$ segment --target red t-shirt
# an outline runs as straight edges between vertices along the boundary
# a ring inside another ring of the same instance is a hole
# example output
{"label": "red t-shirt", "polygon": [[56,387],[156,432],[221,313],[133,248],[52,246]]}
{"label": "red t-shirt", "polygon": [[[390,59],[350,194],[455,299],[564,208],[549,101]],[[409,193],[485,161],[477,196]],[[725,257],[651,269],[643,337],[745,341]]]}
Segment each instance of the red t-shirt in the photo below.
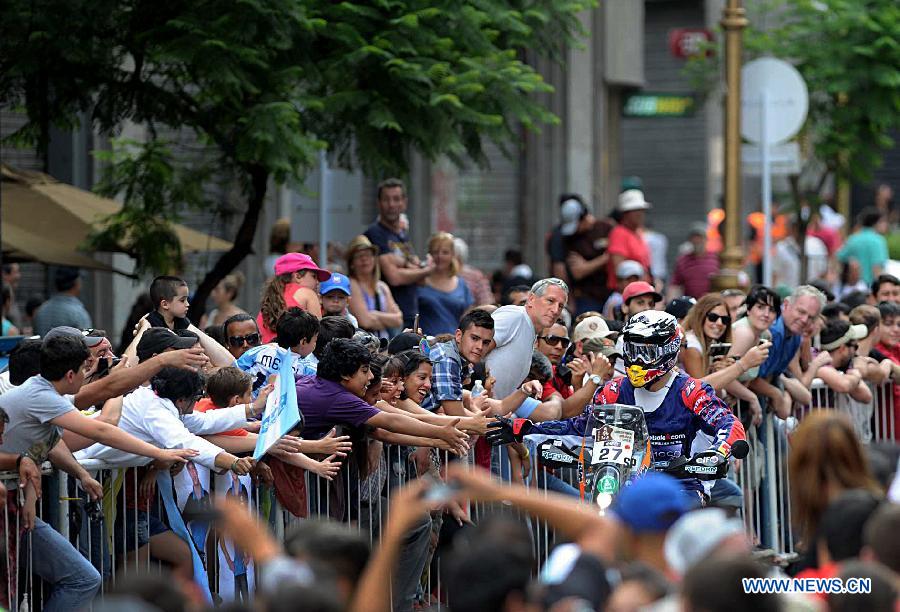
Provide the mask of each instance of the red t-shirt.
{"label": "red t-shirt", "polygon": [[[302,305],[298,303],[294,297],[296,293],[301,287],[298,283],[288,283],[284,289],[283,296],[285,303],[285,310],[294,307],[298,307],[305,310]],[[276,335],[275,331],[268,328],[265,324],[263,318],[261,311],[256,318],[257,326],[261,335],[261,340],[264,345],[273,341]]]}
{"label": "red t-shirt", "polygon": [[[882,405],[875,406],[877,411],[875,416],[877,431],[884,432],[884,439],[891,439],[891,428],[893,423],[894,430],[893,439],[895,440],[900,439],[900,384],[892,384],[893,393],[892,420],[885,407]],[[880,342],[874,348],[882,353],[895,363],[900,364],[900,344],[889,347]],[[875,396],[875,401],[880,404],[883,404],[882,394],[878,393]]]}
{"label": "red t-shirt", "polygon": [[563,381],[557,374],[557,367],[553,365],[553,376],[549,381],[544,384],[541,400],[544,401],[548,399],[555,393],[559,393],[563,399],[566,399],[573,394],[572,388]]}
{"label": "red t-shirt", "polygon": [[[197,412],[204,412],[221,408],[221,407],[214,405],[211,399],[207,397],[204,397],[197,401],[194,406],[193,410]],[[222,435],[238,437],[243,437],[248,435],[248,431],[244,429],[235,429],[217,433],[216,435]]]}
{"label": "red t-shirt", "polygon": [[646,271],[650,271],[650,257],[649,250],[641,235],[622,225],[616,225],[610,232],[608,239],[608,246],[607,251],[610,256],[607,273],[607,284],[610,289],[617,289],[617,278],[612,259],[613,255],[623,256],[627,260],[634,260],[641,264]]}

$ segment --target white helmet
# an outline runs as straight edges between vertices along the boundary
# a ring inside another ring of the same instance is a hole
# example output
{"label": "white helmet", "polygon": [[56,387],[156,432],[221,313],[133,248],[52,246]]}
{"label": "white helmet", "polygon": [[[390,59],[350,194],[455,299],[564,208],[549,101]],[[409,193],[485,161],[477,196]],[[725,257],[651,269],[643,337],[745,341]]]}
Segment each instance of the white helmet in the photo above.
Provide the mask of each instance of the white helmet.
{"label": "white helmet", "polygon": [[649,310],[632,316],[622,330],[624,361],[628,378],[634,387],[642,387],[651,384],[667,374],[676,366],[683,335],[675,317],[663,311]]}

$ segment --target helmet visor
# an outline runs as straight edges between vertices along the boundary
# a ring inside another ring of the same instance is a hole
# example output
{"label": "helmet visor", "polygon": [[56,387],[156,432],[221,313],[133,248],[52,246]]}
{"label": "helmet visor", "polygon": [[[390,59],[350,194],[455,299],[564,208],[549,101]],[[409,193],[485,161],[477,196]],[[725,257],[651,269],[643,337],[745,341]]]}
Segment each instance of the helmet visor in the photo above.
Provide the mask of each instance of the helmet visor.
{"label": "helmet visor", "polygon": [[643,344],[625,341],[624,344],[624,353],[629,362],[633,362],[638,361],[647,364],[653,364],[665,356],[665,346],[650,344]]}

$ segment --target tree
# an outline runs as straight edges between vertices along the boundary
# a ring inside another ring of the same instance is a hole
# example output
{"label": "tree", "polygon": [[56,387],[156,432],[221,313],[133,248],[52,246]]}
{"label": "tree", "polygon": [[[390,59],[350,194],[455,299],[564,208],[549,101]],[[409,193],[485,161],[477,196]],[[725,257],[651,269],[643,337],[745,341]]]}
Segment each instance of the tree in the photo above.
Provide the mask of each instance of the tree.
{"label": "tree", "polygon": [[[900,127],[900,10],[896,0],[751,0],[746,3],[750,23],[744,35],[746,60],[768,55],[779,57],[794,64],[805,80],[809,93],[809,111],[800,139],[809,145],[812,154],[800,176],[789,177],[793,202],[802,236],[813,212],[817,211],[827,180],[867,182],[882,162],[884,151],[894,145],[890,133]],[[719,48],[715,53],[698,55],[689,62],[686,70],[695,86],[708,92],[718,71]],[[801,242],[802,277],[806,275],[805,245]]]}
{"label": "tree", "polygon": [[[186,206],[209,207],[202,185],[213,177],[238,183],[245,202],[244,214],[230,251],[224,253],[198,286],[193,317],[212,288],[248,254],[270,180],[302,179],[324,148],[346,166],[358,165],[373,175],[406,173],[412,150],[432,159],[445,154],[458,163],[467,158],[483,164],[486,140],[502,146],[516,141],[520,125],[530,130],[558,120],[530,95],[551,89],[519,56],[523,49],[554,58],[581,33],[576,14],[592,5],[591,0],[384,0],[329,2],[318,0],[212,0],[201,1],[13,0],[6,3],[0,33],[0,103],[23,107],[29,120],[13,139],[46,150],[49,126],[73,127],[85,114],[100,133],[115,135],[127,120],[147,125],[147,143],[129,143],[106,157],[110,167],[100,186],[108,193],[124,193],[125,208],[93,237],[95,247],[126,240],[140,271],[175,263],[180,255],[171,238],[163,239],[170,221]],[[183,157],[159,134],[190,130],[212,155],[201,164]]]}
{"label": "tree", "polygon": [[[889,133],[900,126],[900,25],[900,5],[894,0],[749,0],[746,5],[750,23],[744,35],[746,61],[769,54],[793,63],[805,80],[809,91],[809,108],[807,121],[801,136],[811,144],[815,160],[820,163],[813,191],[819,192],[829,176],[863,182],[871,179],[873,171],[881,165],[884,151],[894,145]],[[708,91],[718,70],[717,59],[722,57],[720,50],[715,53],[695,56],[688,64],[687,70],[695,86]],[[775,22],[772,28],[761,27],[760,22]]]}

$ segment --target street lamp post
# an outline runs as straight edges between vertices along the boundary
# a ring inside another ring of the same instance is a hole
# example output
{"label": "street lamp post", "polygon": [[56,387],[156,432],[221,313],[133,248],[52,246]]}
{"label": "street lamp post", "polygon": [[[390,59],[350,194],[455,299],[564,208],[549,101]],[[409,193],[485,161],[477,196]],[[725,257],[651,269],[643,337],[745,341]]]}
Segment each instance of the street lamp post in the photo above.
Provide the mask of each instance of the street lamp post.
{"label": "street lamp post", "polygon": [[725,71],[726,75],[724,143],[724,205],[725,213],[723,243],[720,272],[713,280],[713,287],[719,290],[736,287],[738,283],[738,276],[743,266],[744,255],[741,245],[741,137],[740,133],[741,113],[741,85],[742,31],[748,24],[741,0],[728,0],[720,23],[725,31]]}

